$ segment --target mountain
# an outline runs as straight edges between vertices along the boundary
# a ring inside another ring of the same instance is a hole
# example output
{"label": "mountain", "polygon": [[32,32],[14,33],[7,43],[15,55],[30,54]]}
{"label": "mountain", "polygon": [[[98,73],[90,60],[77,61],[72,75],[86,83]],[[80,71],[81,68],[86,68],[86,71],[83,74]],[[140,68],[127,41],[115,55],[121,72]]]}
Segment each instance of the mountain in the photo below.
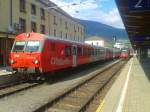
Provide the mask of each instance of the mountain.
{"label": "mountain", "polygon": [[97,36],[102,37],[106,40],[108,41],[112,41],[113,40],[113,36],[116,36],[117,40],[128,40],[128,37],[126,31],[124,29],[120,29],[109,26],[98,22],[86,20],[80,20],[78,19],[81,24],[85,27],[85,32],[87,36],[87,37],[92,36]]}

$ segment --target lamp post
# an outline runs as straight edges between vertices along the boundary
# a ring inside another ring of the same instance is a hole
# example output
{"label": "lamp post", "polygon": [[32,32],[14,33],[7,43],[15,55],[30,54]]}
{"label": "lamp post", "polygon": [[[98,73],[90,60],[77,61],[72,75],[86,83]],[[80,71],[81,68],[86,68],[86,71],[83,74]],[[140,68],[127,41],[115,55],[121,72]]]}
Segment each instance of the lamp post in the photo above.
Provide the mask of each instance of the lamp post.
{"label": "lamp post", "polygon": [[116,36],[113,36],[114,43],[114,47],[115,47],[117,39]]}

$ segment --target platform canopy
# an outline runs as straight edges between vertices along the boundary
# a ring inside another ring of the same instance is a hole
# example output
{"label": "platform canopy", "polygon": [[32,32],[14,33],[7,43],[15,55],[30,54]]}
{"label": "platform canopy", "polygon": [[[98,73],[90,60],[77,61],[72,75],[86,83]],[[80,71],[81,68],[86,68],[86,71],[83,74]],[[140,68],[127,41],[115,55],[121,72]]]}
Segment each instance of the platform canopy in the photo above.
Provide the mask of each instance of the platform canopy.
{"label": "platform canopy", "polygon": [[117,5],[121,16],[127,32],[128,34],[133,47],[136,48],[141,48],[146,47],[150,48],[150,0],[116,0]]}

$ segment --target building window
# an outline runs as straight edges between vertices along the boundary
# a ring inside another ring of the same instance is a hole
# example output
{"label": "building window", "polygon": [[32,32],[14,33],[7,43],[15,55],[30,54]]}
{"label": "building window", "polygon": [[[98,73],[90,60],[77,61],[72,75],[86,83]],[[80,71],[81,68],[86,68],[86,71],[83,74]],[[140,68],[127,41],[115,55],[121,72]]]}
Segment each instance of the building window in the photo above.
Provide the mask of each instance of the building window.
{"label": "building window", "polygon": [[76,32],[76,26],[74,24],[74,32]]}
{"label": "building window", "polygon": [[56,38],[56,29],[54,29],[54,35]]}
{"label": "building window", "polygon": [[62,32],[60,32],[60,36],[62,39],[63,34],[62,36]]}
{"label": "building window", "polygon": [[25,19],[19,18],[20,31],[21,32],[26,32],[26,23]]}
{"label": "building window", "polygon": [[20,12],[25,12],[25,0],[20,0]]}
{"label": "building window", "polygon": [[36,24],[35,22],[31,22],[31,31],[36,32],[37,31]]}
{"label": "building window", "polygon": [[60,25],[62,25],[62,19],[60,17]]}
{"label": "building window", "polygon": [[70,40],[72,40],[72,35],[70,33]]}
{"label": "building window", "polygon": [[81,41],[81,37],[79,37],[79,41]]}
{"label": "building window", "polygon": [[41,19],[44,20],[45,20],[45,12],[43,8],[41,8],[40,13]]}
{"label": "building window", "polygon": [[82,27],[81,29],[81,36],[82,34]]}
{"label": "building window", "polygon": [[54,16],[54,25],[57,25],[56,18],[56,16]]}
{"label": "building window", "polygon": [[40,28],[42,34],[45,34],[45,26],[43,25],[41,25]]}
{"label": "building window", "polygon": [[33,4],[31,4],[31,14],[36,15],[36,6]]}
{"label": "building window", "polygon": [[66,21],[65,24],[65,29],[68,29],[68,26]]}
{"label": "building window", "polygon": [[68,36],[66,32],[65,36],[66,40]]}

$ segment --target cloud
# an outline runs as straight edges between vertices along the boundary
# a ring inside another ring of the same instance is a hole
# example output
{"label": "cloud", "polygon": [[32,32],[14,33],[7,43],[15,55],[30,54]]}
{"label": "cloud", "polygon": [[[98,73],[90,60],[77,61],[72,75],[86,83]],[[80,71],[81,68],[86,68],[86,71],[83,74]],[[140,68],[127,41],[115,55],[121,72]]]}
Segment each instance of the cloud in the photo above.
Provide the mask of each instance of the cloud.
{"label": "cloud", "polygon": [[[71,16],[81,19],[90,20],[100,22],[104,24],[105,24],[118,28],[123,28],[124,30],[124,26],[123,24],[117,8],[115,6],[114,9],[107,11],[107,12],[102,10],[102,6],[101,2],[106,2],[109,0],[84,0],[84,3],[83,0],[65,0],[67,1],[63,0],[50,0],[55,3],[59,6],[63,6],[61,8],[71,15]],[[70,4],[75,3],[79,5],[72,5]]]}
{"label": "cloud", "polygon": [[[94,10],[87,14],[86,13],[80,14],[78,14],[78,19],[79,18],[88,20],[92,20],[100,22],[114,27],[119,28],[124,28],[124,26],[122,20],[120,16],[117,8],[114,8],[114,9],[110,11],[107,13],[106,13],[103,11],[98,10]],[[77,15],[75,16],[76,18],[77,16]]]}

